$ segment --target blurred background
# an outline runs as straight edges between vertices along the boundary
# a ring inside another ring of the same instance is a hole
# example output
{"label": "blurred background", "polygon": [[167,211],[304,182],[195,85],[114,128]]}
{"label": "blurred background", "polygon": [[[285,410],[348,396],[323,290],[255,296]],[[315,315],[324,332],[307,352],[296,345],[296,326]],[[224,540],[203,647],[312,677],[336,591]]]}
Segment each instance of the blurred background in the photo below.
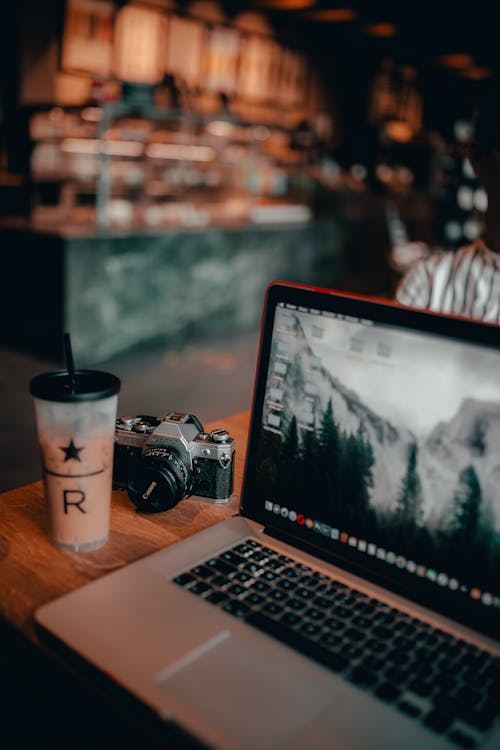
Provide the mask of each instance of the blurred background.
{"label": "blurred background", "polygon": [[486,197],[464,156],[477,100],[498,74],[500,55],[493,4],[478,0],[473,4],[306,0],[200,1],[147,0],[19,0],[2,7],[0,58],[0,238],[3,284],[0,323],[0,403],[4,423],[0,438],[0,491],[40,477],[28,380],[40,370],[62,366],[63,331],[71,332],[76,366],[110,369],[121,377],[120,413],[191,411],[204,421],[223,418],[250,405],[261,309],[266,286],[276,278],[391,299],[400,277],[415,259],[439,247],[454,248],[480,235]]}

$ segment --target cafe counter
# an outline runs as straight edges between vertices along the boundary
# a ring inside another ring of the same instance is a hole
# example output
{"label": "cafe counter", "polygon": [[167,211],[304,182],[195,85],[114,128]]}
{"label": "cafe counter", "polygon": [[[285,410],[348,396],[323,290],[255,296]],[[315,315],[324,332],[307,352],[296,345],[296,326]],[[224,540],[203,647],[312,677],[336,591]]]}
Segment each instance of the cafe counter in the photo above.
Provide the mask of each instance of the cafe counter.
{"label": "cafe counter", "polygon": [[252,225],[235,228],[218,227],[95,231],[90,228],[34,225],[29,219],[9,217],[0,221],[0,243],[4,273],[2,326],[0,344],[56,360],[62,359],[63,331],[71,332],[75,360],[82,366],[89,366],[144,344],[185,341],[192,337],[235,335],[258,328],[266,285],[277,279],[329,287],[339,286],[342,278],[342,227],[335,221],[318,221],[300,224]]}

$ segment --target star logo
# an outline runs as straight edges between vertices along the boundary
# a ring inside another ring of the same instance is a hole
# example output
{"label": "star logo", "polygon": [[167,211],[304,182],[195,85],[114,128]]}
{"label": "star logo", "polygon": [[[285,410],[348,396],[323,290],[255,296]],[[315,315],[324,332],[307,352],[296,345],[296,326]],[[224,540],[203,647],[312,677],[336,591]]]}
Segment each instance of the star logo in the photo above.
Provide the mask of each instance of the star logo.
{"label": "star logo", "polygon": [[79,456],[79,452],[84,449],[83,447],[79,448],[76,447],[72,439],[71,439],[69,444],[66,448],[61,446],[58,448],[65,453],[65,457],[64,462],[65,462],[71,459],[76,459],[79,463],[81,460]]}

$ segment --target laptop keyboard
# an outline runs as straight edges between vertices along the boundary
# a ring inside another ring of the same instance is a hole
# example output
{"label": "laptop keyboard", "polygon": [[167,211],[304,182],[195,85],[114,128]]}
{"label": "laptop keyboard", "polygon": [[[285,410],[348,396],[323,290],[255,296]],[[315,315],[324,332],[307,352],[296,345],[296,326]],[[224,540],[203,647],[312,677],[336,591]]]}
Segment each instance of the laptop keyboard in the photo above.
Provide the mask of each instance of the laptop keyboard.
{"label": "laptop keyboard", "polygon": [[444,734],[460,748],[474,748],[500,712],[500,658],[472,645],[315,570],[252,539],[248,539],[173,578],[175,583],[315,660],[435,731]]}

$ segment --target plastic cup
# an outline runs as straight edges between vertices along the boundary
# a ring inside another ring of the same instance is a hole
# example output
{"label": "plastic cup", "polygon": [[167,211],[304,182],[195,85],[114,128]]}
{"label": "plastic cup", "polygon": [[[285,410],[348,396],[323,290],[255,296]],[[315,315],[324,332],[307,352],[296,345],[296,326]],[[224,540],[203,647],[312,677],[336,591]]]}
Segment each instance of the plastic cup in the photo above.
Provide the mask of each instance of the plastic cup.
{"label": "plastic cup", "polygon": [[67,371],[48,372],[37,375],[31,380],[30,391],[34,399],[37,432],[42,464],[44,491],[49,517],[49,532],[52,542],[59,548],[75,551],[95,550],[105,544],[109,536],[114,448],[115,423],[120,380],[112,374],[95,370],[76,370],[70,379]]}

